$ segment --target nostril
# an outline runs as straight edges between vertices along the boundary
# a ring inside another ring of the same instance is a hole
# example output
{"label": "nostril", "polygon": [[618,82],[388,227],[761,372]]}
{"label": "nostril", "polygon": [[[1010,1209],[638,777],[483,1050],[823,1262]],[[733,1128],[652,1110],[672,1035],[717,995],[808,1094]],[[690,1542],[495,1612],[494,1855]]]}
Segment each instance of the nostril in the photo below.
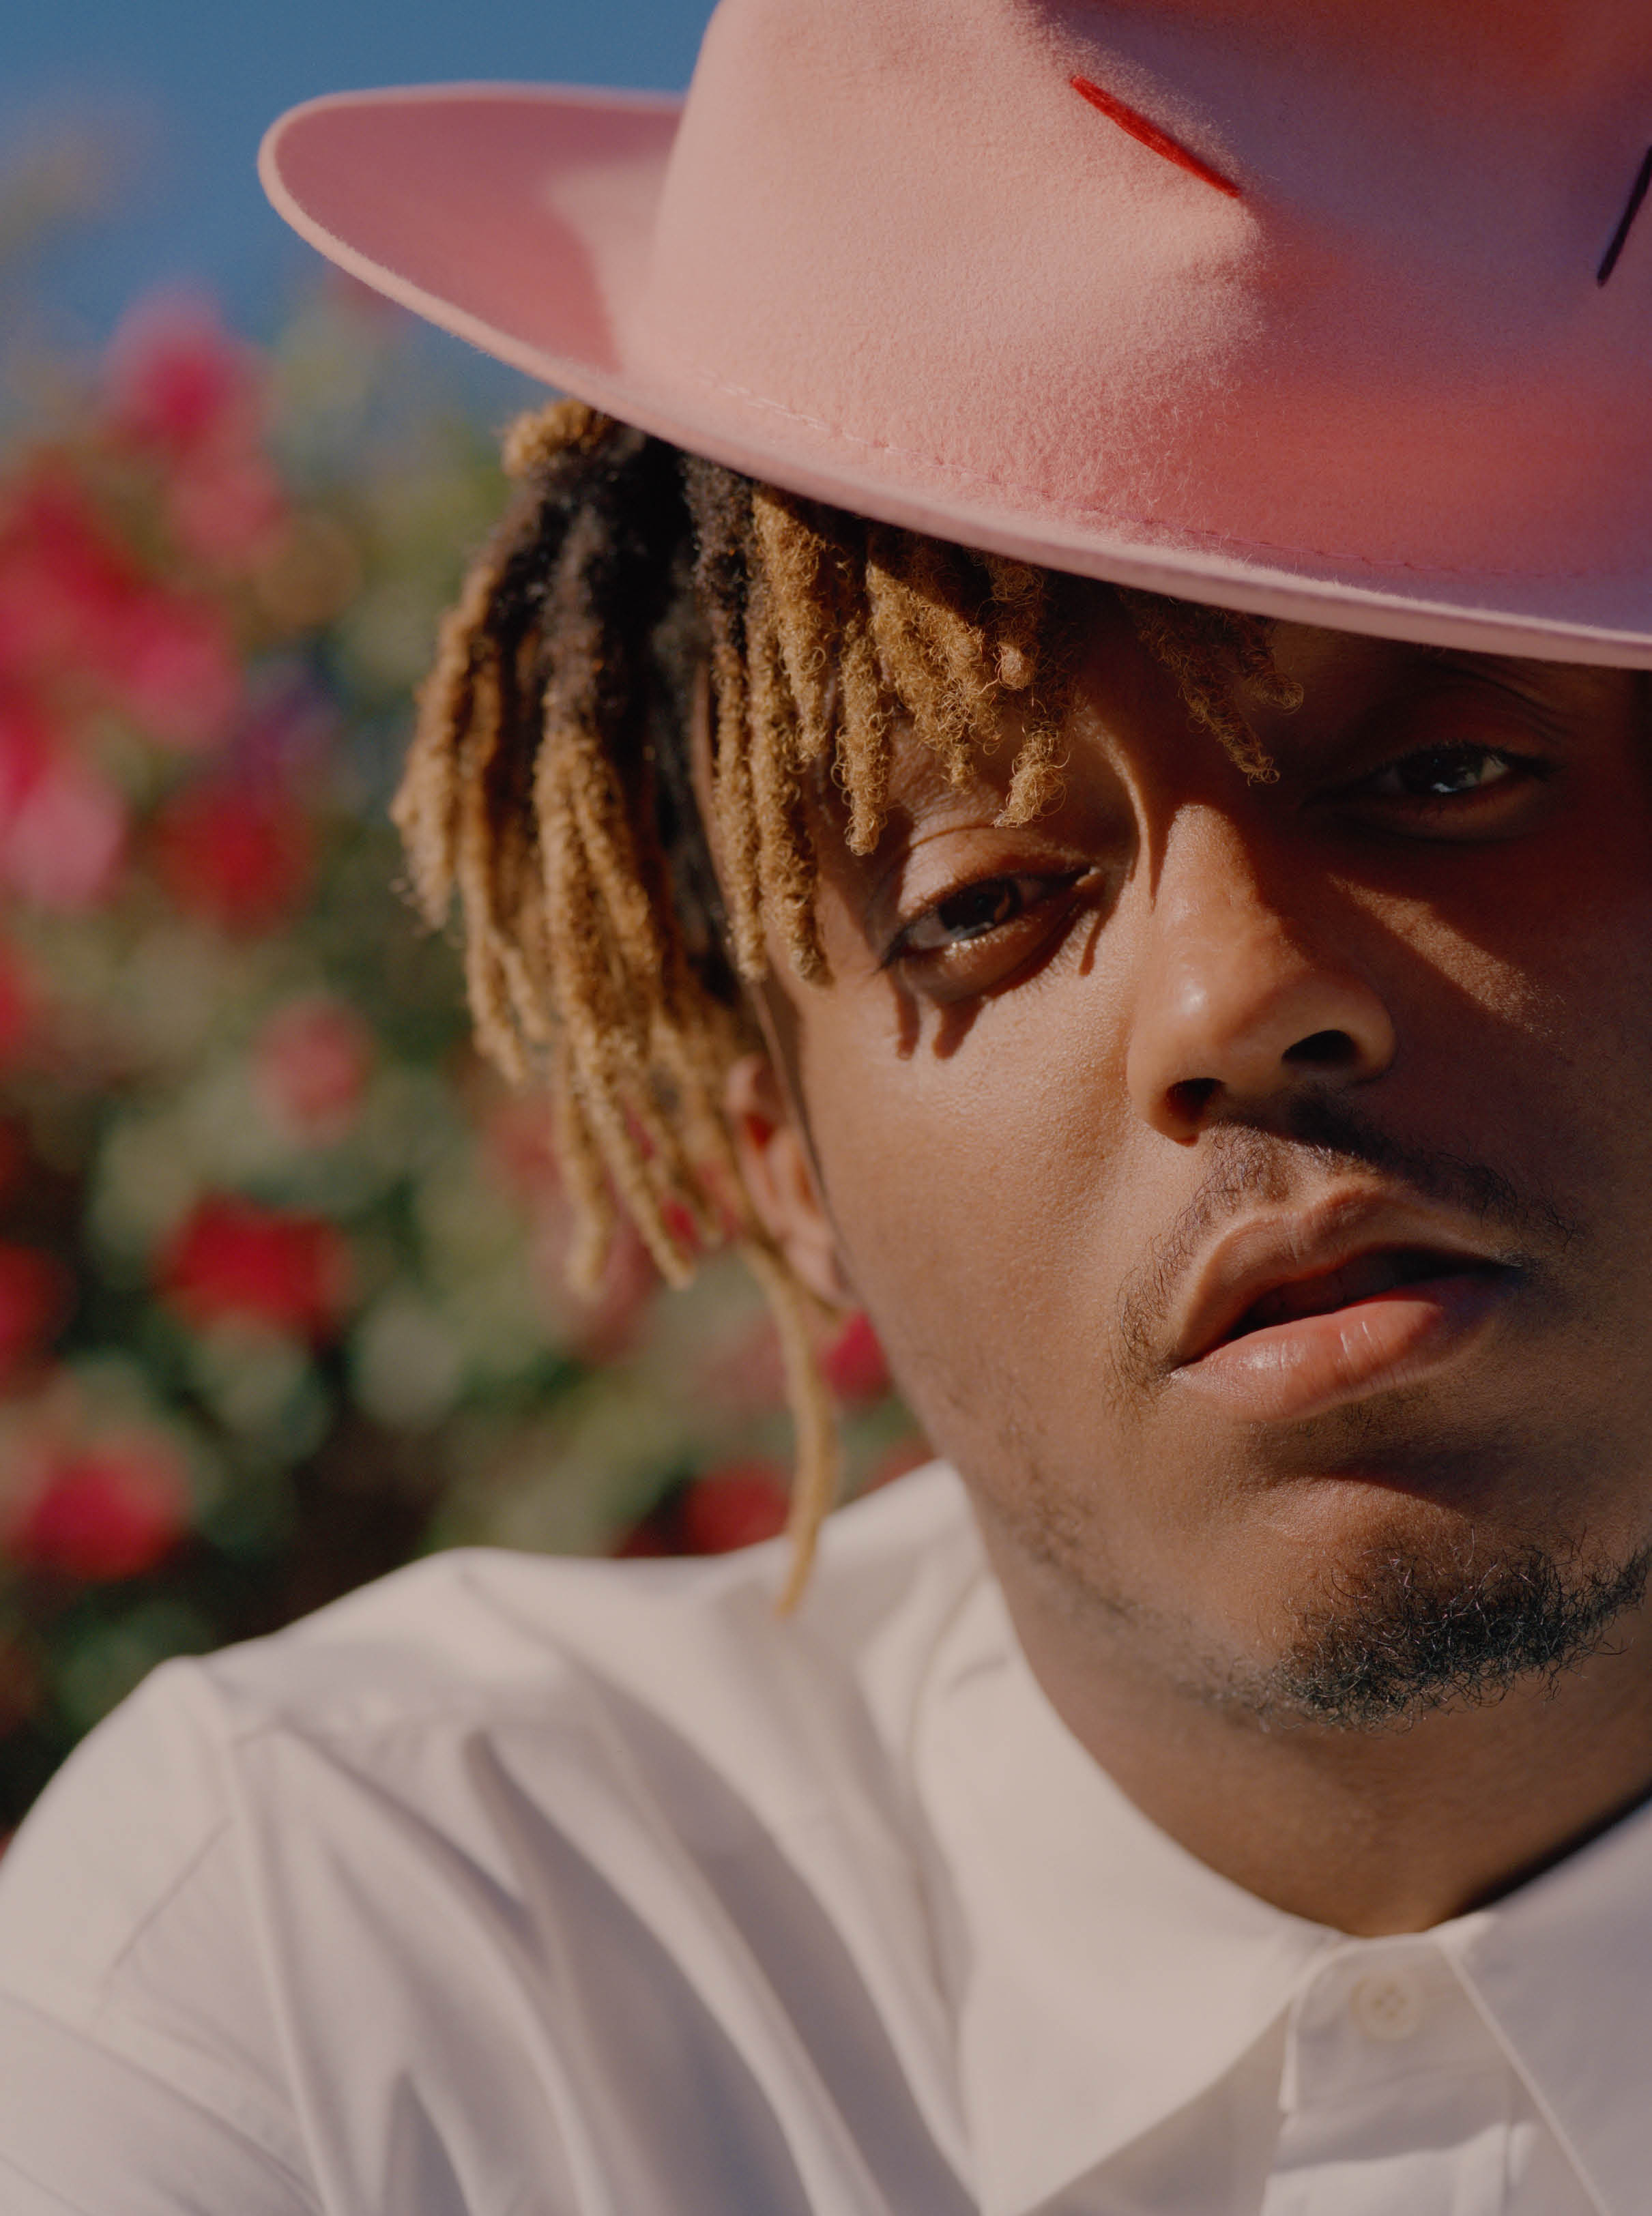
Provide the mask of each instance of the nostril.
{"label": "nostril", "polygon": [[1291,1067],[1327,1072],[1341,1072],[1356,1064],[1359,1055],[1355,1041],[1345,1031],[1324,1030],[1303,1037],[1287,1049],[1281,1059]]}
{"label": "nostril", "polygon": [[1179,1120],[1189,1125],[1197,1124],[1211,1098],[1220,1090],[1219,1080],[1185,1080],[1168,1087],[1168,1099],[1173,1111]]}

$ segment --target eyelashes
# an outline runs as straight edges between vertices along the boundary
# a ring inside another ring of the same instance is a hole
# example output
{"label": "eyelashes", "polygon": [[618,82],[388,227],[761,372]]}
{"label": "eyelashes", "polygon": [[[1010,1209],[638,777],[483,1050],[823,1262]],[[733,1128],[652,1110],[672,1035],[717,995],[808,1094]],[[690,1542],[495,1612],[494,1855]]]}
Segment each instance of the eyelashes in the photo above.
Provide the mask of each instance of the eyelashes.
{"label": "eyelashes", "polygon": [[[879,968],[965,965],[976,950],[975,967],[992,968],[996,948],[1011,964],[1041,935],[1057,927],[1054,904],[1082,885],[1106,874],[1097,861],[1056,871],[1002,870],[966,878],[928,903],[896,932],[879,960]],[[1430,840],[1448,835],[1457,816],[1466,819],[1459,834],[1471,837],[1484,812],[1476,803],[1488,800],[1501,818],[1523,792],[1548,780],[1554,766],[1534,755],[1470,740],[1416,748],[1395,758],[1332,797],[1344,808],[1369,809],[1373,820],[1410,821],[1412,837]]]}
{"label": "eyelashes", "polygon": [[880,964],[887,970],[905,962],[922,963],[1008,939],[1018,925],[1033,920],[1049,903],[1073,888],[1086,872],[1073,869],[1057,873],[1002,873],[978,877],[960,886],[930,904],[897,933]]}

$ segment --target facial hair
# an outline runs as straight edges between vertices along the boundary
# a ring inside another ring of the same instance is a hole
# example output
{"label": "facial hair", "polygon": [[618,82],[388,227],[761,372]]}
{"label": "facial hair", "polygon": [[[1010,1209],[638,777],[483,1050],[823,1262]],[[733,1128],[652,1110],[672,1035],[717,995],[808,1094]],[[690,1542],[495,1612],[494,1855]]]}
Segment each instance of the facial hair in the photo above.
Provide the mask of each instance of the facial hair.
{"label": "facial hair", "polygon": [[1333,1093],[1307,1091],[1293,1099],[1279,1129],[1234,1119],[1212,1135],[1207,1174],[1120,1290],[1118,1314],[1117,1385],[1125,1392],[1150,1390],[1166,1376],[1166,1318],[1178,1287],[1202,1247],[1234,1216],[1261,1202],[1285,1205],[1310,1179],[1351,1170],[1377,1173],[1390,1184],[1455,1212],[1482,1228],[1508,1263],[1531,1274],[1544,1274],[1550,1257],[1571,1249],[1586,1236],[1582,1227],[1565,1215],[1552,1197],[1521,1185],[1490,1164],[1452,1151],[1402,1142],[1374,1124]]}
{"label": "facial hair", "polygon": [[1652,1546],[1643,1547],[1624,1562],[1601,1564],[1536,1543],[1507,1549],[1477,1569],[1458,1546],[1380,1551],[1333,1574],[1322,1596],[1297,1611],[1293,1634],[1283,1656],[1267,1665],[1236,1665],[1211,1677],[1206,1690],[1220,1705],[1241,1707],[1264,1724],[1306,1724],[1365,1733],[1402,1727],[1439,1708],[1489,1705],[1519,1684],[1554,1690],[1563,1675],[1607,1647],[1614,1626],[1644,1603]]}
{"label": "facial hair", "polygon": [[[1318,1592],[1297,1604],[1285,1649],[1267,1663],[1212,1657],[1181,1661],[1185,1690],[1272,1727],[1293,1723],[1365,1733],[1401,1728],[1434,1709],[1493,1702],[1519,1684],[1553,1684],[1608,1644],[1614,1626],[1643,1603],[1652,1565],[1652,1544],[1616,1561],[1592,1558],[1582,1533],[1506,1540],[1494,1552],[1478,1551],[1472,1528],[1424,1542],[1385,1545],[1328,1570]],[[1166,1315],[1188,1265],[1227,1219],[1260,1201],[1287,1203],[1310,1177],[1349,1169],[1372,1171],[1481,1225],[1507,1261],[1538,1279],[1587,1236],[1555,1202],[1482,1160],[1402,1142],[1366,1121],[1344,1097],[1307,1091],[1294,1099],[1279,1130],[1235,1123],[1216,1134],[1208,1176],[1120,1292],[1116,1382],[1121,1393],[1150,1394],[1168,1376]]]}

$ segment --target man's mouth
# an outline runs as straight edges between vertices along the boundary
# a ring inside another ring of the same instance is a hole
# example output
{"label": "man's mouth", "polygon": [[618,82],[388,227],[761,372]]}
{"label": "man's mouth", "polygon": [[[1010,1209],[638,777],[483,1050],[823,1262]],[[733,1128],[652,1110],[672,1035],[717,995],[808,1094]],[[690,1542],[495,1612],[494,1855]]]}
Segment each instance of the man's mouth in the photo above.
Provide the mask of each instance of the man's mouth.
{"label": "man's mouth", "polygon": [[1279,1283],[1255,1298],[1215,1344],[1219,1345],[1275,1326],[1353,1306],[1407,1286],[1464,1273],[1501,1272],[1496,1264],[1473,1261],[1461,1253],[1417,1246],[1401,1246],[1364,1253],[1339,1266]]}
{"label": "man's mouth", "polygon": [[1381,1208],[1354,1207],[1365,1241],[1355,1245],[1340,1209],[1316,1225],[1311,1217],[1240,1227],[1210,1258],[1183,1327],[1172,1371],[1179,1383],[1216,1402],[1225,1413],[1247,1422],[1296,1421],[1372,1394],[1415,1382],[1464,1351],[1491,1319],[1519,1273],[1476,1248],[1380,1234]]}

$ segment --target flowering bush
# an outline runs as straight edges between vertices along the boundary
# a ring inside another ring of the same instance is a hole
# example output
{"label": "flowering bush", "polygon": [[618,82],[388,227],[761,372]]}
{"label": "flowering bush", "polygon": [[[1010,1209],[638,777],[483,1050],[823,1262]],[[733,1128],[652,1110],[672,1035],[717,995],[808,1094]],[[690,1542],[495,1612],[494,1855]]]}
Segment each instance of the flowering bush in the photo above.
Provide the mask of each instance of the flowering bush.
{"label": "flowering bush", "polygon": [[[54,415],[35,414],[0,456],[0,1834],[77,1736],[160,1657],[266,1630],[423,1548],[461,1540],[588,1550],[712,1551],[769,1536],[782,1522],[788,1433],[773,1333],[735,1264],[714,1258],[692,1295],[664,1296],[641,1243],[622,1237],[595,1302],[575,1301],[562,1277],[569,1212],[539,1102],[506,1092],[469,1048],[453,949],[420,933],[392,889],[398,864],[384,808],[436,618],[501,495],[486,440],[430,398],[404,335],[381,308],[332,286],[262,353],[231,336],[200,302],[145,303],[96,366],[64,366]],[[823,1350],[860,1483],[891,1474],[918,1455],[868,1326],[855,1319]]]}

